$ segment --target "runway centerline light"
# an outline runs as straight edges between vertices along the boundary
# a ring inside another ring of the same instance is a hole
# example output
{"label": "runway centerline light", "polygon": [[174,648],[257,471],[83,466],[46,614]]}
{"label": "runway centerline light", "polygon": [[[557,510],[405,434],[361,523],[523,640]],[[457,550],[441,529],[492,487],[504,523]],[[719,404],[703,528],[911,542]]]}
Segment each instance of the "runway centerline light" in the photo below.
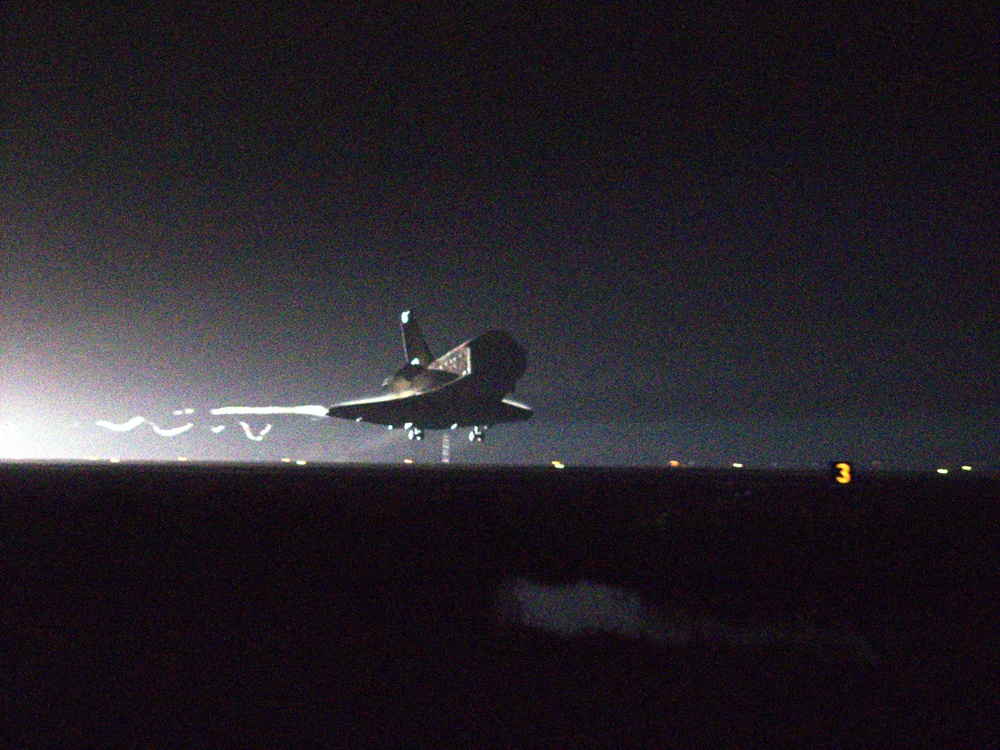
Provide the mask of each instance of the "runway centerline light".
{"label": "runway centerline light", "polygon": [[733,468],[743,468],[743,464],[738,462],[732,464]]}
{"label": "runway centerline light", "polygon": [[972,467],[967,465],[963,465],[961,468],[965,471],[971,471],[972,469]]}
{"label": "runway centerline light", "polygon": [[942,474],[946,474],[948,473],[948,469],[944,468],[938,468],[936,473]]}
{"label": "runway centerline light", "polygon": [[561,469],[565,468],[565,465],[561,462],[557,460],[553,460],[551,463],[553,467],[557,469]]}

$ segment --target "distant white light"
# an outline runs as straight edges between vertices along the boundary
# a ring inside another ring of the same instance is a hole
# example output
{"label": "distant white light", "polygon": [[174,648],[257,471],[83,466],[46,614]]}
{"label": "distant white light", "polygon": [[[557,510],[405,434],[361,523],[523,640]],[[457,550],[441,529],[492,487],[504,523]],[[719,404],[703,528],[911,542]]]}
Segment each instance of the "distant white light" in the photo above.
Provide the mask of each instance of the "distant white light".
{"label": "distant white light", "polygon": [[453,430],[457,429],[458,425],[458,423],[453,423],[450,428],[452,430]]}
{"label": "distant white light", "polygon": [[401,322],[404,323],[409,323],[410,311],[408,310],[404,311],[401,315]]}
{"label": "distant white light", "polygon": [[403,429],[410,429],[413,425],[413,423],[411,422],[407,422],[403,424]]}
{"label": "distant white light", "polygon": [[390,430],[394,429],[393,428],[393,425],[389,424],[391,425],[387,425],[387,429]]}
{"label": "distant white light", "polygon": [[290,463],[292,459],[285,457],[286,458],[282,458],[281,461],[286,463]]}
{"label": "distant white light", "polygon": [[743,464],[741,463],[734,463],[731,465],[735,468],[743,468]]}
{"label": "distant white light", "polygon": [[669,466],[674,467],[679,467],[681,463],[677,460],[670,460],[669,462]]}
{"label": "distant white light", "polygon": [[553,460],[551,463],[553,467],[557,469],[561,469],[565,468],[565,465],[561,462],[557,460]]}
{"label": "distant white light", "polygon": [[307,462],[304,460],[296,460],[295,462],[297,466],[298,465],[303,466],[301,465],[306,465]]}
{"label": "distant white light", "polygon": [[961,468],[966,471],[971,471],[972,469],[972,467],[967,465],[963,465]]}
{"label": "distant white light", "polygon": [[119,463],[120,461],[121,460],[117,457],[113,457],[109,459],[110,463]]}
{"label": "distant white light", "polygon": [[414,463],[413,459],[411,458],[407,458],[402,461],[406,464],[410,464]]}
{"label": "distant white light", "polygon": [[218,434],[227,428],[223,425],[217,425],[217,426],[210,428],[213,433]]}
{"label": "distant white light", "polygon": [[191,408],[186,408],[172,411],[173,415],[182,415],[193,414],[195,410]]}
{"label": "distant white light", "polygon": [[185,456],[178,456],[178,459],[176,460],[183,462],[185,462],[189,459]]}
{"label": "distant white light", "polygon": [[419,365],[420,363],[419,357],[414,357],[410,362],[411,365]]}
{"label": "distant white light", "polygon": [[363,421],[363,417],[358,416],[354,421],[358,423],[362,422]]}
{"label": "distant white light", "polygon": [[944,468],[938,468],[936,473],[942,474],[946,474],[948,473],[948,469]]}

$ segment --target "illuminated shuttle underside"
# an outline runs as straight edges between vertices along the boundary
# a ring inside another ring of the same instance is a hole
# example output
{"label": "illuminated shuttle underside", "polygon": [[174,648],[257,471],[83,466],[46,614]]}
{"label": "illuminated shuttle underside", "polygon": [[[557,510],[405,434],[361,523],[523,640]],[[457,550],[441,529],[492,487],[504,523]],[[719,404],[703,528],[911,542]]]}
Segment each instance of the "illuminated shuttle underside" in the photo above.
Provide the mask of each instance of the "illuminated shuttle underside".
{"label": "illuminated shuttle underside", "polygon": [[525,351],[506,331],[494,329],[461,344],[434,360],[417,323],[407,310],[400,318],[407,364],[383,382],[384,395],[335,404],[328,409],[329,416],[405,429],[409,438],[421,440],[425,429],[455,429],[470,426],[469,440],[482,441],[485,428],[495,424],[528,420],[533,414],[532,408],[507,397],[527,368]]}

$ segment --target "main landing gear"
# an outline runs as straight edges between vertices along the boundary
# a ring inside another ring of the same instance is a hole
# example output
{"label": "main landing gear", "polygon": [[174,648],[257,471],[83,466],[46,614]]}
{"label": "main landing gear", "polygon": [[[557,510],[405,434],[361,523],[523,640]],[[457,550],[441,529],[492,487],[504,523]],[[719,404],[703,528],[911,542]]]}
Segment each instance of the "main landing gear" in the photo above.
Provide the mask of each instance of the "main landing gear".
{"label": "main landing gear", "polygon": [[484,432],[487,427],[474,426],[469,434],[469,438],[470,442],[483,442],[485,436]]}
{"label": "main landing gear", "polygon": [[423,430],[409,423],[404,427],[407,429],[407,435],[408,439],[413,440],[421,441],[424,437]]}

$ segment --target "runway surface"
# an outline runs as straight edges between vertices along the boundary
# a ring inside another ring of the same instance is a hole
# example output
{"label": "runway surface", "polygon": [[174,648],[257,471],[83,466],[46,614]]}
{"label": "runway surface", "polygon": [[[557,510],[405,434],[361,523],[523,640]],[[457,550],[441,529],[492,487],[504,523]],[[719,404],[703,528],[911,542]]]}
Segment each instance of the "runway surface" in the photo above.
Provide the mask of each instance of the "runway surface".
{"label": "runway surface", "polygon": [[995,703],[989,684],[998,664],[996,553],[1000,483],[987,476],[861,475],[850,486],[835,486],[825,474],[721,470],[594,470],[154,464],[11,464],[0,468],[2,561],[6,590],[4,654],[11,686],[3,699],[18,746],[117,744],[302,744],[377,747],[423,744],[497,747],[595,745],[704,746],[788,741],[801,746],[983,745]]}

